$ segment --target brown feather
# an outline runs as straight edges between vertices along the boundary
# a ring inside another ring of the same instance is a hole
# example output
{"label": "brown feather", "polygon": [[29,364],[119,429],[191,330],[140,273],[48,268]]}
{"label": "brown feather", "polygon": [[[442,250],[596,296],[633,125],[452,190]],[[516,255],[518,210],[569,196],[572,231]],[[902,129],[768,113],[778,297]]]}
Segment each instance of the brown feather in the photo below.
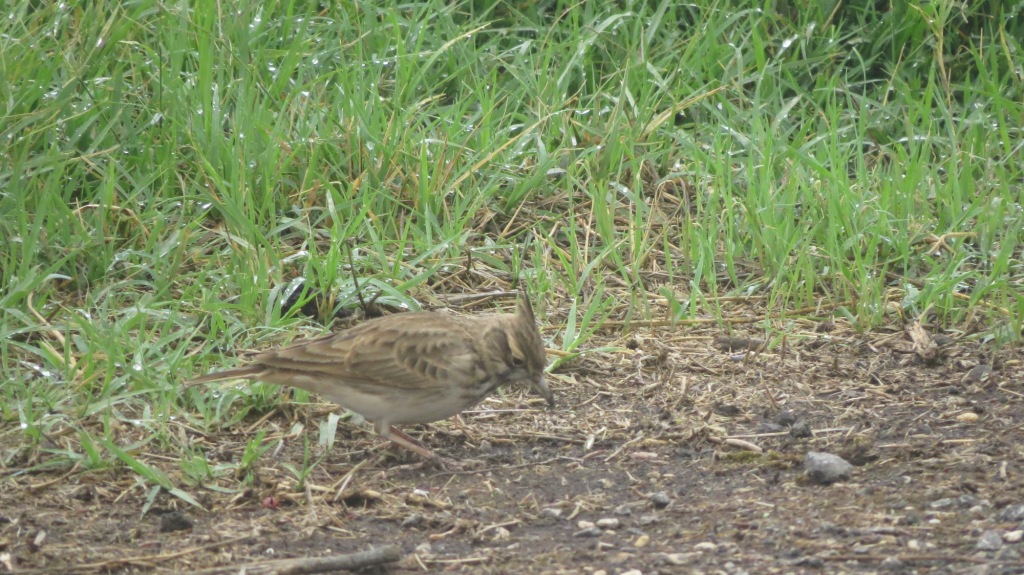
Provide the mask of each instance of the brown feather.
{"label": "brown feather", "polygon": [[516,313],[462,317],[433,312],[395,314],[367,321],[346,331],[305,340],[256,354],[251,365],[214,373],[191,380],[187,385],[237,378],[256,379],[269,383],[294,386],[322,395],[374,421],[384,436],[392,423],[430,422],[453,415],[476,404],[503,384],[524,385],[538,392],[553,406],[553,398],[543,378],[545,362],[543,343],[529,301],[520,297]]}

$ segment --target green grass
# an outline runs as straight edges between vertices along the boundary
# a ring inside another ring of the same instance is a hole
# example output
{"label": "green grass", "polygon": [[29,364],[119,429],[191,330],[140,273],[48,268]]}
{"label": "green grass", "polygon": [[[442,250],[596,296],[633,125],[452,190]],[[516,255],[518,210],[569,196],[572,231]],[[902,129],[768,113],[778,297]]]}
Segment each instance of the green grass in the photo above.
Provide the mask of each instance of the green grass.
{"label": "green grass", "polygon": [[928,314],[939,327],[1000,344],[1019,341],[1024,317],[1021,259],[1024,140],[1021,18],[996,17],[988,3],[938,2],[888,15],[856,2],[833,13],[818,3],[767,3],[757,10],[742,2],[654,3],[486,3],[482,2],[358,3],[305,12],[301,3],[271,1],[235,4],[103,0],[54,4],[15,0],[0,22],[0,235],[0,404],[7,466],[128,466],[147,484],[167,489],[171,481],[132,454],[143,447],[180,453],[186,477],[221,475],[179,440],[178,425],[218,429],[267,410],[277,401],[274,388],[181,389],[180,381],[235,360],[235,349],[261,348],[325,330],[318,322],[281,305],[301,279],[333,304],[320,318],[356,304],[353,278],[382,305],[441,305],[440,294],[508,289],[520,280],[535,296],[560,365],[617,334],[653,322],[724,317],[723,296],[753,296],[763,305],[765,334],[776,335],[795,311],[818,306],[866,331],[884,326],[894,305],[907,320]]}

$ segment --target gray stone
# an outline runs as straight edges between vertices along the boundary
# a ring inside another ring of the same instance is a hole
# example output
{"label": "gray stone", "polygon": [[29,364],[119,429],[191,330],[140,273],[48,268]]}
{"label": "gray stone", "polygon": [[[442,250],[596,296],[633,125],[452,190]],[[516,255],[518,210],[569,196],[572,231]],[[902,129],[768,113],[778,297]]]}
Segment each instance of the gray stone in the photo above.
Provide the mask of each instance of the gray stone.
{"label": "gray stone", "polygon": [[656,492],[649,497],[650,501],[655,508],[661,509],[667,507],[671,502],[671,500],[664,491],[660,492]]}
{"label": "gray stone", "polygon": [[1024,520],[1024,504],[1015,504],[1013,505],[1009,505],[1002,509],[999,514],[1000,519],[1007,521],[1016,522]]}
{"label": "gray stone", "polygon": [[835,454],[820,452],[807,452],[804,462],[805,472],[810,481],[823,485],[829,485],[836,482],[850,479],[853,466],[847,461]]}
{"label": "gray stone", "polygon": [[993,551],[1001,549],[1003,545],[1002,535],[999,530],[987,530],[980,536],[976,544],[976,548],[979,550],[988,551]]}

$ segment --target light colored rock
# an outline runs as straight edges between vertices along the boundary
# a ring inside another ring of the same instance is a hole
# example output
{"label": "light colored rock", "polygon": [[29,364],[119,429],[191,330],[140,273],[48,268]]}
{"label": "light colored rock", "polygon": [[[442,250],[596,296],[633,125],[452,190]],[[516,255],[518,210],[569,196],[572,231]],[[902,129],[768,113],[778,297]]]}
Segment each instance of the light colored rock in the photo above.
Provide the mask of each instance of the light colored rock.
{"label": "light colored rock", "polygon": [[717,551],[718,545],[714,543],[710,542],[701,542],[694,545],[694,550],[705,553]]}
{"label": "light colored rock", "polygon": [[671,565],[687,565],[690,561],[691,555],[687,553],[666,553],[660,556],[665,562]]}
{"label": "light colored rock", "polygon": [[804,462],[805,473],[810,480],[821,485],[829,485],[833,483],[850,479],[852,472],[853,466],[841,457],[832,453],[816,452],[811,451],[806,454]]}
{"label": "light colored rock", "polygon": [[591,528],[582,529],[572,534],[575,537],[600,537],[604,532],[600,529],[596,527],[589,527]]}
{"label": "light colored rock", "polygon": [[557,519],[561,517],[562,513],[561,509],[555,508],[545,508],[540,511],[541,516],[550,518]]}

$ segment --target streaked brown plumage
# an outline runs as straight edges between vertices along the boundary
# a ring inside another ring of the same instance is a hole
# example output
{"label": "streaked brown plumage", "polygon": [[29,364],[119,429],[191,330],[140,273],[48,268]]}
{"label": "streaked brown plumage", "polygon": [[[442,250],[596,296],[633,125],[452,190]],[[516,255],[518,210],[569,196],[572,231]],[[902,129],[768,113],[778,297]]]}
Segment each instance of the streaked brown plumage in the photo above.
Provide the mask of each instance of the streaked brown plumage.
{"label": "streaked brown plumage", "polygon": [[378,434],[428,458],[434,458],[433,453],[396,428],[392,424],[427,423],[450,417],[477,404],[502,385],[524,385],[538,392],[553,406],[553,397],[544,379],[545,351],[530,303],[524,296],[519,298],[516,313],[478,316],[454,316],[433,312],[400,313],[370,320],[348,330],[303,341],[257,354],[251,365],[210,374],[191,380],[187,385],[239,378],[297,387],[316,393],[357,413],[374,423]]}

